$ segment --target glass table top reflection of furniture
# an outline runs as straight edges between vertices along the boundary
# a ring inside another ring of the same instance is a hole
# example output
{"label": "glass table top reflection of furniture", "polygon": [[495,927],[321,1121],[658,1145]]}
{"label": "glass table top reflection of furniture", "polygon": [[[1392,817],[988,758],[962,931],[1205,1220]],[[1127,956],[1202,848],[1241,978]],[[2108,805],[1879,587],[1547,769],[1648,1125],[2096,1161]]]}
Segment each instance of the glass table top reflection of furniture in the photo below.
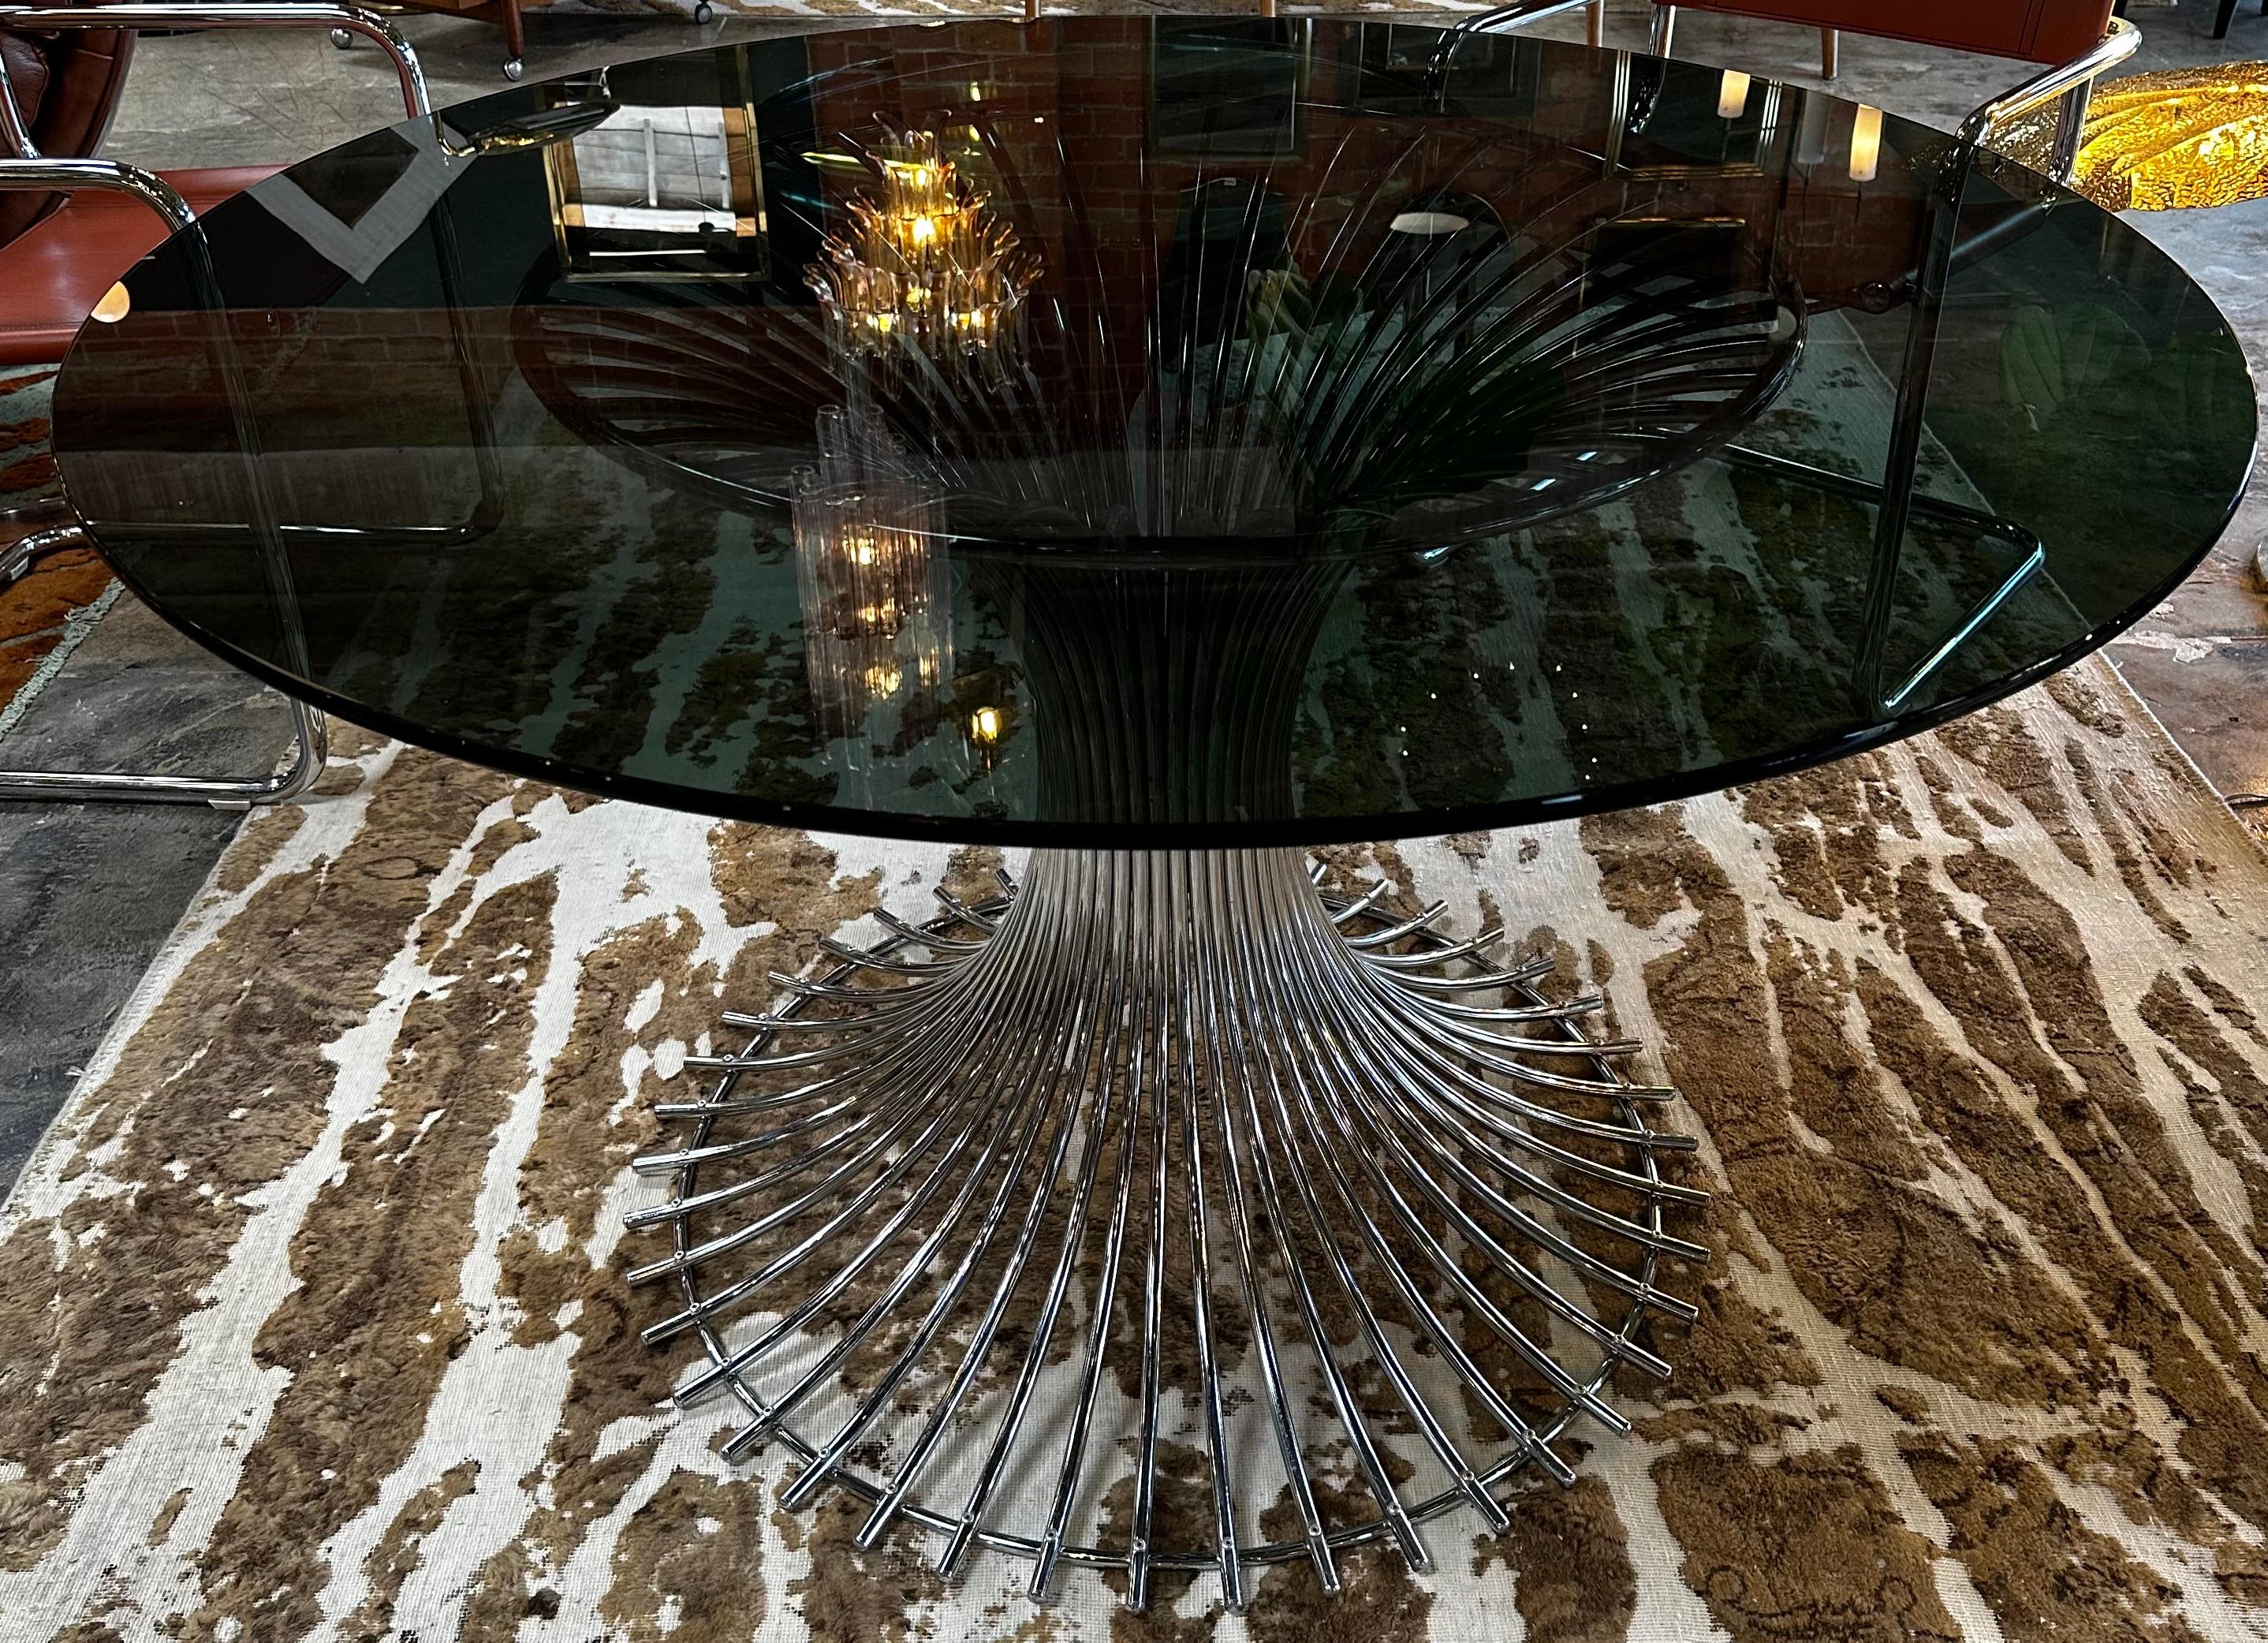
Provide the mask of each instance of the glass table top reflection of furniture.
{"label": "glass table top reflection of furniture", "polygon": [[[1090,18],[825,32],[659,59],[482,99],[320,155],[221,208],[133,272],[129,313],[83,332],[57,387],[55,440],[71,498],[121,577],[192,637],[297,696],[389,734],[564,786],[754,822],[1034,850],[1018,880],[826,951],[742,1015],[641,1167],[670,1193],[631,1219],[659,1236],[630,1276],[674,1288],[648,1334],[702,1345],[681,1396],[737,1399],[733,1456],[775,1440],[799,1457],[787,1503],[842,1487],[868,1501],[867,1543],[908,1523],[936,1532],[949,1567],[980,1544],[1030,1557],[1036,1592],[1064,1561],[1126,1567],[1138,1603],[1155,1568],[1211,1568],[1236,1603],[1251,1566],[1386,1539],[1422,1566],[1424,1520],[1461,1506],[1498,1525],[1516,1472],[1565,1477],[1571,1423],[1627,1427],[1605,1395],[1617,1365],[1667,1374],[1653,1331],[1692,1319],[1665,1265],[1700,1258],[1660,1088],[1591,1025],[1600,1004],[1381,894],[1319,891],[1299,846],[1527,823],[1690,795],[1854,752],[1970,712],[2095,648],[2165,595],[2220,535],[2252,465],[2254,390],[2228,323],[2182,270],[2125,225],[2031,172],[1876,110],[1739,73],[1559,43],[1375,21]],[[1161,1445],[1202,1463],[1161,1485]]]}

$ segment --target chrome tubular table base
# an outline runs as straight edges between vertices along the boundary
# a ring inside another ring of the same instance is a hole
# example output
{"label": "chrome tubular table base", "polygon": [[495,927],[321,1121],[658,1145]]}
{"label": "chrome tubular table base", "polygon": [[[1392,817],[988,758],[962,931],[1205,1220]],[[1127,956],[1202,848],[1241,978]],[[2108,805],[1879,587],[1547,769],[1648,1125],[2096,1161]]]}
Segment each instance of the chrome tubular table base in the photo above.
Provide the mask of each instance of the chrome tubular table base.
{"label": "chrome tubular table base", "polygon": [[1021,1554],[1040,1596],[1065,1561],[1117,1570],[1138,1607],[1162,1571],[1215,1571],[1228,1605],[1245,1602],[1254,1565],[1304,1558],[1329,1590],[1345,1548],[1386,1539],[1417,1569],[1430,1566],[1418,1525],[1464,1506],[1499,1529],[1523,1468],[1569,1481],[1559,1442],[1578,1417],[1627,1433],[1607,1396],[1616,1366],[1666,1375],[1646,1337],[1650,1316],[1690,1323],[1695,1308],[1659,1286],[1660,1261],[1705,1257],[1664,1221],[1705,1195],[1663,1177],[1661,1155],[1691,1147],[1649,1116],[1675,1092],[1631,1083],[1616,1069],[1638,1047],[1587,1033],[1601,999],[1544,994],[1549,960],[1497,961],[1498,931],[1458,941],[1434,929],[1443,908],[1390,915],[1381,885],[1351,899],[1324,895],[1300,851],[1035,851],[1027,883],[972,904],[939,891],[942,915],[924,925],[880,915],[887,939],[866,951],[832,942],[768,1013],[725,1018],[749,1036],[740,1053],[688,1059],[716,1080],[704,1097],[662,1107],[684,1145],[636,1162],[674,1191],[629,1221],[672,1241],[630,1274],[679,1291],[681,1308],[644,1331],[655,1345],[692,1331],[708,1353],[676,1398],[733,1397],[746,1417],[723,1450],[735,1458],[776,1440],[800,1461],[782,1502],[802,1507],[839,1486],[867,1508],[858,1544],[873,1548],[901,1521],[936,1532],[948,1573],[980,1544]]}

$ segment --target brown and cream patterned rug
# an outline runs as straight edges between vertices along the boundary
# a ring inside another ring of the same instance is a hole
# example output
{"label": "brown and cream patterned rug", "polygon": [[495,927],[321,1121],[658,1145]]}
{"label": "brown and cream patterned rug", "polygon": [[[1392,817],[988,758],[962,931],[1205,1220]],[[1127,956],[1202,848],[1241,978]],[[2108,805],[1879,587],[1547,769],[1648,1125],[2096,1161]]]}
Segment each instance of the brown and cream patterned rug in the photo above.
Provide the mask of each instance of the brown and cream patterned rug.
{"label": "brown and cream patterned rug", "polygon": [[1226,1616],[1209,1581],[1171,1584],[1141,1617],[1074,1571],[1057,1607],[1034,1608],[1004,1559],[948,1588],[908,1548],[860,1555],[840,1501],[807,1518],[775,1509],[777,1452],[738,1468],[715,1454],[729,1411],[666,1411],[677,1365],[635,1339],[659,1300],[619,1281],[619,1214],[652,1194],[624,1165],[657,1135],[647,1109],[719,1008],[880,906],[916,914],[934,882],[990,866],[970,853],[750,828],[579,799],[350,733],[318,801],[250,820],[0,1216],[0,1638],[373,1640],[1114,1639],[1114,1643],[1927,1639],[2235,1643],[2268,1632],[2268,862],[2102,665],[1931,737],[1803,776],[1650,813],[1377,851],[1405,889],[1568,948],[1686,1094],[1713,1187],[1701,1323],[1666,1346],[1678,1378],[1634,1411],[1639,1435],[1588,1449],[1575,1487],[1524,1492],[1500,1539],[1450,1519],[1431,1531],[1440,1572],[1418,1580],[1385,1555],[1355,1555],[1335,1603],[1301,1567],[1269,1570],[1248,1615]]}

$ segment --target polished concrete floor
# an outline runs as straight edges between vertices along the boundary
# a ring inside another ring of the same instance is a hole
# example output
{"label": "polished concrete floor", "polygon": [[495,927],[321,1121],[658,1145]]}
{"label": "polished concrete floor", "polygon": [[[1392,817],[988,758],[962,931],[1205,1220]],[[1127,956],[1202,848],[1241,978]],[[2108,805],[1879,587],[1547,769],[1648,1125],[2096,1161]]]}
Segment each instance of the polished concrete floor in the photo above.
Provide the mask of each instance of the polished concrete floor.
{"label": "polished concrete floor", "polygon": [[[0,805],[0,1187],[17,1169],[234,829],[236,819],[204,810]],[[313,31],[210,33],[143,41],[107,152],[155,168],[294,159],[401,116],[387,63],[368,47],[342,53]],[[87,641],[4,749],[7,763],[104,762],[230,772],[261,767],[284,746],[285,719],[276,700],[225,672],[128,604]],[[2268,608],[2251,565],[2268,524],[2268,484],[2257,484],[2227,540],[2204,570],[2111,652],[2176,735],[2224,792],[2268,792]],[[2268,379],[2268,202],[2228,210],[2135,219],[2194,273],[2245,330],[2257,370]],[[1946,126],[2024,74],[2021,65],[1852,39],[1846,41],[1838,92]],[[792,26],[833,25],[736,18],[714,23],[539,13],[529,21],[528,78]],[[1684,14],[1678,55],[1816,85],[1816,39],[1803,30]],[[2224,43],[2205,39],[2211,6],[2192,0],[2180,8],[2137,4],[2144,68],[2268,56],[2268,19],[2244,15]],[[483,25],[422,15],[405,19],[441,103],[501,89],[501,36]],[[1618,0],[1610,23],[1613,44],[1643,43],[1647,7]],[[1579,34],[1580,21],[1560,18],[1547,32]]]}

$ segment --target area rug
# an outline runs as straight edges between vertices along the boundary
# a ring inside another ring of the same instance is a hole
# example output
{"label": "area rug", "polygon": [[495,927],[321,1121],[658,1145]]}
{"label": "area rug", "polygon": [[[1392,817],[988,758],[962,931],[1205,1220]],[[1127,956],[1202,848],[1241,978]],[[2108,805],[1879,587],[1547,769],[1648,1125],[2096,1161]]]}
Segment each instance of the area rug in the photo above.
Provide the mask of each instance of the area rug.
{"label": "area rug", "polygon": [[916,916],[937,883],[986,877],[991,856],[740,826],[578,798],[349,733],[316,801],[252,819],[132,1003],[0,1217],[0,1636],[17,1639],[681,1639],[1282,1641],[1984,1639],[2227,1643],[2268,1634],[2268,860],[2102,664],[1930,737],[1748,791],[1577,824],[1408,844],[1374,853],[1408,897],[1447,897],[1459,929],[1501,916],[1526,947],[1568,953],[1682,1088],[1714,1201],[1697,1326],[1660,1339],[1677,1377],[1629,1401],[1637,1436],[1583,1449],[1575,1485],[1518,1492],[1508,1534],[1435,1524],[1436,1573],[1416,1579],[1388,1554],[1355,1553],[1336,1600],[1292,1565],[1266,1571],[1246,1615],[1226,1614],[1211,1580],[1178,1581],[1141,1616],[1079,1571],[1042,1608],[1004,1558],[942,1583],[910,1544],[858,1552],[846,1503],[793,1515],[774,1505],[786,1459],[722,1460],[728,1411],[666,1407],[683,1362],[637,1343],[660,1302],[622,1284],[621,1212],[654,1196],[625,1166],[659,1133],[648,1109],[719,1009],[881,908]]}
{"label": "area rug", "polygon": [[[0,585],[0,735],[11,727],[18,711],[87,628],[113,586],[108,570],[91,549],[77,549],[47,557],[14,583]],[[48,443],[48,413],[53,368],[0,370],[0,516],[32,508],[61,494]],[[0,519],[0,545],[15,539],[31,527]]]}

